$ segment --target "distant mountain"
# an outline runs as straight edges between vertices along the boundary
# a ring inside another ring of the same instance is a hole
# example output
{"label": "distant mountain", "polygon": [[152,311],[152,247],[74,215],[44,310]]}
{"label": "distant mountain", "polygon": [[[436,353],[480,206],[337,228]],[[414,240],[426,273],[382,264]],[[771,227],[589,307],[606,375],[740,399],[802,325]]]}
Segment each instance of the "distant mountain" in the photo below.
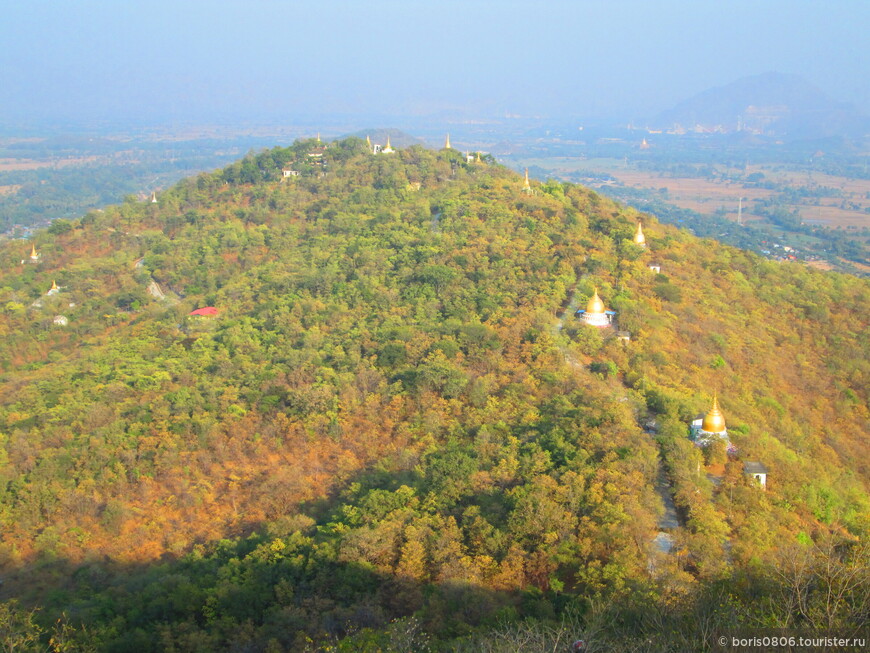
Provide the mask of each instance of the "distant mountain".
{"label": "distant mountain", "polygon": [[852,106],[832,100],[818,88],[799,76],[772,72],[743,78],[725,86],[709,89],[681,102],[671,109],[659,114],[652,123],[661,128],[692,131],[712,131],[730,133],[739,131],[780,137],[813,138],[841,135],[860,135],[870,129],[870,118],[861,114]]}

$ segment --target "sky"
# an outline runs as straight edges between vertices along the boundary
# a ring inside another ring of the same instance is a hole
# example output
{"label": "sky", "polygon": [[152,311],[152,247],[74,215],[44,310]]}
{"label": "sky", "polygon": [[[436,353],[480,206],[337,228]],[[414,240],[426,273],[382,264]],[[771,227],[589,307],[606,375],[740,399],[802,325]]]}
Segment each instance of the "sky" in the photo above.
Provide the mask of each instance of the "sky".
{"label": "sky", "polygon": [[836,100],[849,102],[870,115],[870,60],[866,27],[870,22],[870,1],[742,0],[555,0],[548,2],[501,0],[296,0],[65,0],[0,0],[0,119],[8,123],[70,124],[92,121],[171,123],[291,122],[334,117],[402,119],[489,119],[507,115],[558,119],[641,120],[699,92],[748,76],[771,71],[801,75]]}

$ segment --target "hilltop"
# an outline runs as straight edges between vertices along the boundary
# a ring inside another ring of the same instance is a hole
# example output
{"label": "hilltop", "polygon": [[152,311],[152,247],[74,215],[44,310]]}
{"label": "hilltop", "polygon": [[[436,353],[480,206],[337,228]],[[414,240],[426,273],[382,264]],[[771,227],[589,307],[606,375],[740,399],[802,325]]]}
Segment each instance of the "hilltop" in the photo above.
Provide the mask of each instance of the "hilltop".
{"label": "hilltop", "polygon": [[[775,262],[676,230],[578,185],[524,180],[488,158],[470,163],[456,150],[429,151],[418,146],[374,156],[360,138],[324,144],[311,139],[249,156],[225,169],[186,180],[148,202],[130,201],[51,226],[36,236],[37,263],[20,240],[0,249],[2,301],[0,359],[1,561],[13,615],[39,605],[38,622],[48,629],[65,613],[71,640],[106,650],[311,650],[331,643],[345,650],[502,645],[513,651],[523,628],[544,639],[562,626],[615,645],[634,645],[672,629],[683,636],[667,645],[693,651],[704,645],[698,619],[722,627],[778,624],[851,628],[860,623],[862,584],[842,587],[842,602],[820,613],[826,569],[866,569],[869,504],[867,335],[868,281]],[[737,453],[698,448],[688,437],[688,423],[707,410],[717,395]],[[807,561],[806,612],[799,613],[777,597],[792,591],[786,560]],[[617,328],[592,328],[572,316],[596,291],[617,319]],[[742,474],[744,461],[761,461],[770,471],[766,492]],[[679,526],[663,526],[662,515],[672,501]],[[646,235],[646,249],[632,242],[639,220]],[[659,554],[662,532],[674,547]]]}

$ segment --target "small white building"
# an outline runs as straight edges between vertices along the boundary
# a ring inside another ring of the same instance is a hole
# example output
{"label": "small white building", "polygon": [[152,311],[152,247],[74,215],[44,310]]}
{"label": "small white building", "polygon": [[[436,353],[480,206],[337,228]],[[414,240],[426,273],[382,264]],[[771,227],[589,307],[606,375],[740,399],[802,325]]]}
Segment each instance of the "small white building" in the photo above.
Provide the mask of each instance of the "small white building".
{"label": "small white building", "polygon": [[54,316],[53,323],[56,326],[66,326],[70,323],[67,317],[62,315]]}
{"label": "small white building", "polygon": [[762,463],[755,461],[746,461],[744,464],[744,473],[746,476],[751,478],[760,485],[762,489],[766,489],[766,478],[768,474],[768,469]]}
{"label": "small white building", "polygon": [[295,170],[289,169],[283,169],[282,172],[284,178],[295,177],[299,176],[300,172]]}
{"label": "small white building", "polygon": [[648,265],[648,269],[656,273],[660,274],[661,272],[661,265],[657,263],[652,263]]}

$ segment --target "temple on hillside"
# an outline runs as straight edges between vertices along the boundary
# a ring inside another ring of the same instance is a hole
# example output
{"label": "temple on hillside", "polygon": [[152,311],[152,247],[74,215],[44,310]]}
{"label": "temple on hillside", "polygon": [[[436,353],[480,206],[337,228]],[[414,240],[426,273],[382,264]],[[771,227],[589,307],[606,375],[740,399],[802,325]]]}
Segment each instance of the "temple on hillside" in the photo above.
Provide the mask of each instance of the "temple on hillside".
{"label": "temple on hillside", "polygon": [[56,281],[53,281],[52,284],[51,288],[49,290],[45,295],[50,296],[58,294],[60,290],[61,289],[57,286]]}
{"label": "temple on hillside", "polygon": [[388,134],[386,144],[380,151],[380,153],[387,154],[395,152],[395,151],[391,146],[390,140],[390,136]]}
{"label": "temple on hillside", "polygon": [[700,446],[704,446],[718,440],[723,440],[730,446],[730,442],[726,426],[724,416],[719,406],[717,397],[714,395],[713,403],[709,412],[702,418],[698,418],[693,421],[691,426],[693,439]]}
{"label": "temple on hillside", "polygon": [[31,252],[29,258],[32,263],[36,263],[39,262],[40,256],[35,247],[35,244],[32,244]]}
{"label": "temple on hillside", "polygon": [[637,222],[637,229],[633,239],[634,243],[642,247],[646,247],[646,243],[644,234],[642,228],[641,222]]}
{"label": "temple on hillside", "polygon": [[611,310],[607,310],[603,302],[598,295],[596,287],[592,298],[589,301],[585,310],[583,309],[577,311],[576,315],[582,319],[585,323],[591,326],[602,327],[606,327],[611,326],[615,312]]}

